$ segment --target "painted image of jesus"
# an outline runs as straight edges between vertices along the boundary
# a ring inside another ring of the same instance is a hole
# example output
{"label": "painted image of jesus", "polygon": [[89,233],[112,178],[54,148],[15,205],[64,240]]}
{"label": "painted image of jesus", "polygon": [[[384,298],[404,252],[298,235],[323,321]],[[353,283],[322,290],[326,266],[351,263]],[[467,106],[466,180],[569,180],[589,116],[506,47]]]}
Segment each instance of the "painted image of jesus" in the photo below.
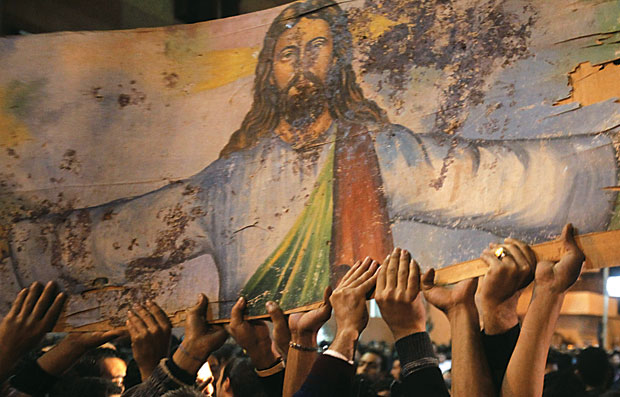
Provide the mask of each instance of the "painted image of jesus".
{"label": "painted image of jesus", "polygon": [[[219,317],[226,317],[239,293],[248,298],[250,314],[264,313],[264,303],[274,299],[286,310],[322,300],[324,286],[335,281],[340,268],[368,255],[380,261],[396,245],[410,249],[415,256],[432,259],[431,265],[468,259],[491,239],[509,235],[533,242],[553,237],[570,220],[583,232],[605,230],[612,218],[614,198],[600,189],[617,183],[616,153],[609,137],[604,134],[542,139],[502,140],[472,140],[441,134],[417,134],[403,126],[390,123],[385,112],[360,89],[353,67],[353,44],[345,12],[329,0],[310,0],[291,4],[276,17],[266,34],[256,69],[253,105],[217,160],[192,177],[149,193],[92,207],[15,223],[8,246],[17,279],[25,285],[34,280],[59,279],[68,291],[79,293],[94,286],[96,279],[156,299],[161,289],[173,288],[174,284],[144,287],[152,272],[182,266],[186,261],[210,254],[218,269],[219,291]],[[131,301],[132,293],[120,298]]]}

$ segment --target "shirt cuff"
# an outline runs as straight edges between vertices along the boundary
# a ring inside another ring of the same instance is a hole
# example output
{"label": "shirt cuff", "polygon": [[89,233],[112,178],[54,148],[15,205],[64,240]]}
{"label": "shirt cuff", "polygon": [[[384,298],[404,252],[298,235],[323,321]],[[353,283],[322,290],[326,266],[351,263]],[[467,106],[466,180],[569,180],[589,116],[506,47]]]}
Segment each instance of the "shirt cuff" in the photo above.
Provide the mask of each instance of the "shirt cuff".
{"label": "shirt cuff", "polygon": [[182,383],[188,385],[194,384],[196,380],[196,376],[191,375],[186,371],[177,366],[172,359],[163,359],[162,362],[165,367],[169,372],[173,379],[181,382],[176,383]]}
{"label": "shirt cuff", "polygon": [[395,345],[401,364],[401,371],[403,378],[419,370],[430,367],[438,367],[439,362],[434,353],[432,343],[427,332],[419,332],[407,336],[396,341]]}
{"label": "shirt cuff", "polygon": [[339,352],[331,349],[327,349],[323,354],[326,355],[342,360],[346,362],[351,365],[355,364],[353,360],[348,360],[346,356]]}

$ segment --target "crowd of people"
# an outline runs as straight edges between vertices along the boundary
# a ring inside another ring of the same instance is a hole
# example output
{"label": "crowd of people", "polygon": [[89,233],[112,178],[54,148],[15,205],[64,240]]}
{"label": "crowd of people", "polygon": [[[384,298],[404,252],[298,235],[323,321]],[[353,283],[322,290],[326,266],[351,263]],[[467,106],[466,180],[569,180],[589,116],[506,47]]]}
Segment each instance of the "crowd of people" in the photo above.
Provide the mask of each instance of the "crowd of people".
{"label": "crowd of people", "polygon": [[[207,323],[208,298],[201,294],[195,306],[188,308],[183,338],[174,338],[169,318],[156,303],[148,301],[134,306],[128,313],[126,327],[109,331],[70,333],[60,341],[46,337],[58,321],[67,297],[52,280],[44,286],[38,282],[20,291],[0,325],[0,380],[3,396],[75,396],[215,396],[219,397],[392,396],[609,396],[620,395],[619,356],[611,359],[603,349],[590,347],[573,356],[548,350],[566,291],[579,277],[584,257],[574,240],[572,227],[568,224],[562,232],[562,257],[557,263],[538,261],[530,246],[509,238],[502,244],[493,244],[480,255],[489,267],[484,277],[462,281],[453,286],[435,285],[433,268],[422,275],[418,264],[406,250],[397,248],[380,263],[369,257],[352,265],[334,289],[326,288],[322,305],[313,311],[285,315],[275,302],[266,303],[272,326],[261,320],[248,321],[245,315],[246,301],[241,296],[232,309],[230,322],[224,326]],[[395,340],[395,345],[358,346],[358,340],[369,321],[366,301],[373,295]],[[427,319],[424,299],[444,312],[451,326],[451,348],[435,349],[426,330]],[[337,325],[333,341],[325,346],[317,346],[317,333],[332,315]],[[516,309],[520,292],[533,282],[533,295],[521,324]],[[450,369],[440,367],[450,360]]]}

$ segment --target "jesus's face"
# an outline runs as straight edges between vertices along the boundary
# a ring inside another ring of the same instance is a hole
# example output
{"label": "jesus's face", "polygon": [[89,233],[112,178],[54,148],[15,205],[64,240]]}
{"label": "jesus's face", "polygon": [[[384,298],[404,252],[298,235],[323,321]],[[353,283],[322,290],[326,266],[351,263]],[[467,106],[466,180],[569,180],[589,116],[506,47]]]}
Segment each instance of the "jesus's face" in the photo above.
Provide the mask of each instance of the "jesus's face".
{"label": "jesus's face", "polygon": [[277,40],[274,51],[273,64],[273,81],[280,93],[279,106],[287,122],[296,128],[302,129],[313,122],[325,109],[327,104],[325,83],[332,63],[333,39],[329,26],[326,21],[319,19],[302,18],[299,22],[283,33]]}

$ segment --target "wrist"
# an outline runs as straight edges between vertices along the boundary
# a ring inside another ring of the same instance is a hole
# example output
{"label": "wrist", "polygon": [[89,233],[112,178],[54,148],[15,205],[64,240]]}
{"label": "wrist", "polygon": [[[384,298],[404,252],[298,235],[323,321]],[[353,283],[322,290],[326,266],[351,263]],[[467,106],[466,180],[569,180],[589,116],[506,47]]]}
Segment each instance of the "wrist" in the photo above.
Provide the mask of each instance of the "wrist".
{"label": "wrist", "polygon": [[425,322],[420,324],[413,324],[407,327],[390,327],[392,333],[395,341],[405,337],[415,333],[424,332],[426,331],[426,326]]}
{"label": "wrist", "polygon": [[346,329],[338,330],[333,342],[330,347],[330,350],[333,350],[341,354],[347,358],[347,360],[353,360],[355,351],[355,346],[359,337],[359,331],[356,329],[344,328]]}
{"label": "wrist", "polygon": [[291,341],[298,344],[305,346],[315,346],[317,343],[317,333],[297,333],[291,335]]}
{"label": "wrist", "polygon": [[255,368],[260,370],[265,369],[270,367],[277,361],[279,357],[270,349],[267,353],[267,351],[258,354],[255,352],[252,353],[248,351],[248,355],[251,361]]}
{"label": "wrist", "polygon": [[453,317],[461,315],[466,315],[470,316],[475,314],[476,316],[478,315],[476,307],[474,302],[464,302],[455,305],[449,308],[445,312],[445,313],[449,320]]}
{"label": "wrist", "polygon": [[508,301],[497,304],[491,304],[483,302],[481,304],[481,314],[486,335],[494,335],[501,334],[511,329],[519,323],[519,318],[516,311],[516,299],[515,302]]}
{"label": "wrist", "polygon": [[172,359],[175,365],[189,374],[195,376],[202,365],[202,363],[198,363],[198,361],[190,357],[185,354],[178,348],[173,355]]}

